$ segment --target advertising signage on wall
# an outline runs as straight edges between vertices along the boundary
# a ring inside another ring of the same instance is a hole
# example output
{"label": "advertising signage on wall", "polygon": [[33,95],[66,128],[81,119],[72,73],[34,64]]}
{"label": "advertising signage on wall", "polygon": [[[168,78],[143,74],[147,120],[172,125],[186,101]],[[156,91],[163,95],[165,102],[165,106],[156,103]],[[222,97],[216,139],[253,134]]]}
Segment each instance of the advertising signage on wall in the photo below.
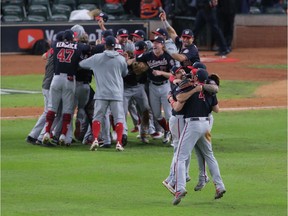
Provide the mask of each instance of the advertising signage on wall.
{"label": "advertising signage on wall", "polygon": [[[43,24],[29,23],[25,24],[23,23],[19,24],[7,25],[1,25],[1,53],[15,53],[26,52],[30,50],[33,46],[37,40],[45,39],[50,42],[55,39],[57,33],[64,30],[69,29],[77,23],[66,23],[53,23],[49,24],[47,23]],[[148,33],[148,23],[143,22],[135,23],[136,22],[130,23],[106,23],[105,28],[112,30],[116,34],[117,30],[121,28],[125,28],[131,33],[137,29],[141,29]],[[89,37],[89,41],[94,41],[97,39],[101,38],[101,33],[102,31],[99,27],[97,23],[81,23],[83,22],[77,24],[79,24],[83,26]]]}

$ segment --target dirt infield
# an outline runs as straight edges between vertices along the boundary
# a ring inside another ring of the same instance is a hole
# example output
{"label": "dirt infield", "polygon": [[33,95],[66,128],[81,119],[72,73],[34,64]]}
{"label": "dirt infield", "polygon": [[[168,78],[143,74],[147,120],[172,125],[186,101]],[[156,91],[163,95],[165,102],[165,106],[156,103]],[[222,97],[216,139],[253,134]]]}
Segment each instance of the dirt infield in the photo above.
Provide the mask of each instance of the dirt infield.
{"label": "dirt infield", "polygon": [[[287,65],[287,48],[259,48],[255,49],[237,49],[230,53],[227,60],[232,59],[237,59],[240,61],[220,62],[215,59],[214,52],[200,51],[201,61],[205,62],[210,73],[217,73],[224,80],[238,80],[261,81],[269,81],[270,83],[257,89],[255,93],[255,97],[251,98],[227,100],[220,100],[219,102],[220,108],[260,107],[265,106],[287,106],[287,69],[276,69],[272,67],[257,68],[257,66],[278,65]],[[40,56],[22,55],[1,55],[1,76],[27,74],[43,74],[45,69],[45,62]],[[1,108],[1,117],[10,116],[23,116],[38,115],[42,113],[43,109],[30,107],[32,108]],[[211,58],[216,60],[211,62]]]}

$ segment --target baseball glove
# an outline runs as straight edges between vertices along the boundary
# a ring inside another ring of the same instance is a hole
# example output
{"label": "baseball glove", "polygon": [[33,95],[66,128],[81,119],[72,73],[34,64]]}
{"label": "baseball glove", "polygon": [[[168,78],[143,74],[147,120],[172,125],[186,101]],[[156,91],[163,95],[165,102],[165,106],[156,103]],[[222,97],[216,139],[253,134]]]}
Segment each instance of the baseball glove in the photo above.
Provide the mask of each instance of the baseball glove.
{"label": "baseball glove", "polygon": [[220,78],[217,74],[211,73],[213,74],[209,75],[209,79],[214,81],[217,85],[218,87],[220,84]]}
{"label": "baseball glove", "polygon": [[142,62],[133,62],[132,64],[132,68],[133,72],[137,75],[141,74],[145,72],[149,69],[149,67],[146,63]]}

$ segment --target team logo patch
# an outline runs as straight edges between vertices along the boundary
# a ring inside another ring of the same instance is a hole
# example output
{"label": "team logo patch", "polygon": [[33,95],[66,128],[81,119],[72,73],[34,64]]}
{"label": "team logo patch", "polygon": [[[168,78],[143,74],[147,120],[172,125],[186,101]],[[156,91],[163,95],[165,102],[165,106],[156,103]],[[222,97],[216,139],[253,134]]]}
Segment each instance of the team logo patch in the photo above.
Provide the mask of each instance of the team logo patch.
{"label": "team logo patch", "polygon": [[189,51],[190,50],[186,49],[181,53],[188,53]]}
{"label": "team logo patch", "polygon": [[18,45],[20,49],[31,49],[36,41],[39,40],[44,39],[44,35],[43,30],[39,29],[23,29],[19,31],[18,36]]}

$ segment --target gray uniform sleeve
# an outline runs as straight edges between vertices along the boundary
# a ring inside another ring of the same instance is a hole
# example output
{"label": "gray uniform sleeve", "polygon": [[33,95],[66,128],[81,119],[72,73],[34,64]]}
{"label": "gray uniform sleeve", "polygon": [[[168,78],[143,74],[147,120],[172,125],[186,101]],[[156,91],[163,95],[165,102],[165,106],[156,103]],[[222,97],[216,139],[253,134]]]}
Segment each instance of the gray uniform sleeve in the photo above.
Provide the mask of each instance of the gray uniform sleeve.
{"label": "gray uniform sleeve", "polygon": [[93,70],[93,66],[94,58],[96,56],[92,56],[79,62],[79,66],[83,68]]}

